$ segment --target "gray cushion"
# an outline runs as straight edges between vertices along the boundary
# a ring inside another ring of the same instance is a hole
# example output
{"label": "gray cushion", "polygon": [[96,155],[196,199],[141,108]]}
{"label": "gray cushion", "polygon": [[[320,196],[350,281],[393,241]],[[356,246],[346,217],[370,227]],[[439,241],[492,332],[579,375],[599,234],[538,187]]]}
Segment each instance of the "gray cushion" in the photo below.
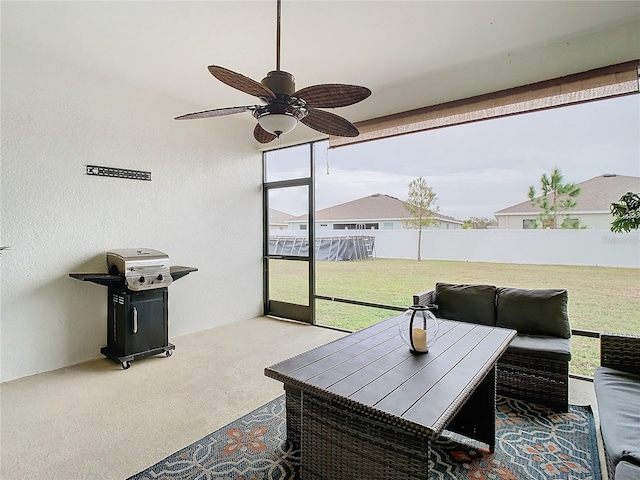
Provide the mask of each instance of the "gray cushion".
{"label": "gray cushion", "polygon": [[623,459],[635,463],[636,461],[640,462],[640,427],[640,376],[605,367],[597,367],[594,376],[594,386],[596,394],[602,434],[605,447],[614,465]]}
{"label": "gray cushion", "polygon": [[564,361],[571,361],[571,340],[554,337],[543,336],[519,335],[513,339],[506,352],[513,353],[519,353],[533,357]]}
{"label": "gray cushion", "polygon": [[635,465],[631,463],[625,461],[621,461],[617,466],[615,470],[615,480],[636,480],[640,479],[640,466]]}
{"label": "gray cushion", "polygon": [[495,326],[495,301],[496,287],[487,285],[476,285],[436,283],[436,303],[439,309],[435,312],[438,317],[459,321]]}
{"label": "gray cushion", "polygon": [[514,288],[500,287],[497,291],[497,326],[514,329],[520,334],[550,336],[568,339],[572,335],[567,312],[567,303],[568,295],[565,289],[543,289],[531,290]]}

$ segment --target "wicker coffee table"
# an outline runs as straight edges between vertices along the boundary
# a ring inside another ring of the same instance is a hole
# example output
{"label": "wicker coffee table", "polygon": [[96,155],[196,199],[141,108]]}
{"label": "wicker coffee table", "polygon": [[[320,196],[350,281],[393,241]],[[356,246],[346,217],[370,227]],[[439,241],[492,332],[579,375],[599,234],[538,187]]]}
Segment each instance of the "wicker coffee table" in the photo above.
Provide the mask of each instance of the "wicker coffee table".
{"label": "wicker coffee table", "polygon": [[440,325],[438,338],[427,355],[413,355],[399,336],[397,324],[406,317],[399,315],[265,369],[265,375],[283,382],[286,393],[288,440],[301,450],[301,480],[353,480],[427,479],[429,475],[429,454],[431,441],[439,436],[445,428],[487,444],[492,452],[495,445],[495,364],[517,332],[511,330],[474,324],[445,321]]}

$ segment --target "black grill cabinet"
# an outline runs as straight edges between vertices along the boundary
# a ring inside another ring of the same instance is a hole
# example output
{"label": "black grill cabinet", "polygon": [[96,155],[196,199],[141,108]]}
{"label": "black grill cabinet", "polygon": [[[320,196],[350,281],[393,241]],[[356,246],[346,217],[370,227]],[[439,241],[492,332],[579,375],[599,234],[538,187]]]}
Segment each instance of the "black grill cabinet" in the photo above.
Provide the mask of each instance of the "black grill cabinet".
{"label": "black grill cabinet", "polygon": [[101,349],[101,353],[112,360],[119,362],[126,362],[164,352],[169,357],[176,346],[168,342],[168,288],[164,288],[135,292],[129,290],[125,288],[111,287],[108,290],[107,341],[107,346]]}

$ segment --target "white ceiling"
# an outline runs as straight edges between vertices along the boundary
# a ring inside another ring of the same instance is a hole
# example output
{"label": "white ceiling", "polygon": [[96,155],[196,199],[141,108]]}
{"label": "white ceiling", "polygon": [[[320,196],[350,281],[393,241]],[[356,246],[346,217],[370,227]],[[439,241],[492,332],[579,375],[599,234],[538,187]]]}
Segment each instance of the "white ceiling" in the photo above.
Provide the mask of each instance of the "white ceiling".
{"label": "white ceiling", "polygon": [[[640,58],[640,2],[586,1],[468,1],[317,1],[283,0],[281,68],[295,74],[298,88],[319,83],[345,83],[368,86],[373,96],[357,105],[335,110],[353,122],[503,89]],[[260,81],[275,66],[276,1],[71,1],[1,1],[3,41],[194,104],[191,111],[260,103],[251,97],[219,82],[206,71],[207,64],[220,65]],[[296,141],[317,138],[318,134],[303,126],[291,134]],[[238,121],[255,122],[248,112],[236,116],[193,121]]]}

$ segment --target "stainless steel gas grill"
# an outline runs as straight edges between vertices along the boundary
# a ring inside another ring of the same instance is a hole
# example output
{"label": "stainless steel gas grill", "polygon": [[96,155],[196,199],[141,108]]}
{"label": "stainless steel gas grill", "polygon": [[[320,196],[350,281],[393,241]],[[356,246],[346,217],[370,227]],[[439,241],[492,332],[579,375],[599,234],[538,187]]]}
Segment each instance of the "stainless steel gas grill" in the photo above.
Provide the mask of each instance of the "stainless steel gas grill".
{"label": "stainless steel gas grill", "polygon": [[129,368],[131,361],[162,353],[170,357],[175,346],[168,342],[168,285],[192,272],[197,271],[195,267],[170,266],[168,255],[157,250],[140,248],[142,249],[120,249],[107,252],[106,256],[108,273],[69,273],[70,277],[103,285],[108,287],[107,304],[107,346],[101,348],[101,353],[110,359],[121,364],[123,369]]}
{"label": "stainless steel gas grill", "polygon": [[128,290],[137,291],[168,287],[172,282],[168,255],[159,251],[150,249],[121,249],[107,252],[107,262],[109,273],[116,275],[123,276]]}

